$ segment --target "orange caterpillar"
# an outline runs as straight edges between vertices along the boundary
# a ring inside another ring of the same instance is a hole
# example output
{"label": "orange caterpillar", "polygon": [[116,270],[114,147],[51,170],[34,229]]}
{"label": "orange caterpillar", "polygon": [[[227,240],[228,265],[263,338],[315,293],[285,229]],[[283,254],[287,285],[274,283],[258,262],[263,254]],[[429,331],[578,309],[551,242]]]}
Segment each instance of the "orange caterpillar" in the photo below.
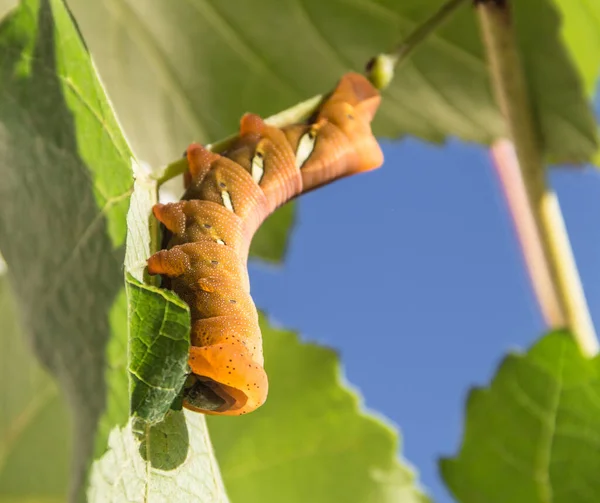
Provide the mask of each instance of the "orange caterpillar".
{"label": "orange caterpillar", "polygon": [[365,77],[350,72],[342,78],[334,91],[321,105],[313,121],[280,129],[266,125],[258,115],[247,114],[242,117],[239,138],[220,156],[194,143],[186,151],[189,168],[185,194],[180,202],[154,205],[153,213],[171,234],[167,248],[148,258],[149,274],[162,274],[166,285],[190,305],[192,323],[189,362],[191,373],[185,388],[184,407],[207,414],[238,415],[253,411],[265,402],[268,391],[268,379],[263,367],[262,341],[257,311],[250,294],[247,260],[251,239],[263,220],[279,206],[302,193],[342,177],[377,168],[383,163],[383,155],[369,125],[380,103],[380,95]]}

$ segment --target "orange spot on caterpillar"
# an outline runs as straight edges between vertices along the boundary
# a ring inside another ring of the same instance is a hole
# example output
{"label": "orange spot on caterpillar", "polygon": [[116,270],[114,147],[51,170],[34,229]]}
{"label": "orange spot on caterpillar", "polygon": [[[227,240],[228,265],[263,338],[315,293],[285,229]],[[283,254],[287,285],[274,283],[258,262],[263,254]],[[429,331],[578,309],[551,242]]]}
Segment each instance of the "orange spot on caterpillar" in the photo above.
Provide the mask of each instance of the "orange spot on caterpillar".
{"label": "orange spot on caterpillar", "polygon": [[180,248],[176,247],[169,250],[162,250],[149,257],[148,262],[148,272],[152,275],[160,274],[170,277],[177,277],[182,275],[189,269],[190,265],[189,257]]}

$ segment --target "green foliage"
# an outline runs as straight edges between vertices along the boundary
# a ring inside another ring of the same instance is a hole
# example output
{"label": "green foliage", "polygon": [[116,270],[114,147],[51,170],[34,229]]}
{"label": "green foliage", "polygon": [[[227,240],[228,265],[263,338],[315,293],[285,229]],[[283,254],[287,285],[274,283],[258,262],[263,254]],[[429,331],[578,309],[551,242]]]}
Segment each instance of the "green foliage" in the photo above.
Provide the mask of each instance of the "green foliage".
{"label": "green foliage", "polygon": [[0,370],[0,501],[7,503],[43,502],[54,503],[65,501],[67,494],[71,439],[70,435],[71,423],[62,394],[51,377],[41,367],[31,352],[17,316],[17,310],[6,275],[0,273]]}
{"label": "green foliage", "polygon": [[597,443],[600,433],[600,416],[598,412],[598,397],[600,393],[600,357],[589,360],[583,356],[570,334],[562,332],[549,333],[524,355],[510,355],[505,358],[489,388],[473,390],[468,398],[466,423],[463,444],[457,457],[443,460],[441,466],[442,475],[457,499],[463,503],[533,503],[538,502],[573,503],[597,501],[600,493],[600,460]]}
{"label": "green foliage", "polygon": [[126,325],[118,323],[119,293],[123,288],[122,272],[125,219],[132,182],[129,151],[96,76],[87,51],[62,2],[58,0],[27,0],[0,24],[0,156],[0,246],[9,268],[11,284],[36,355],[56,378],[72,410],[74,436],[74,487],[81,487],[93,449],[95,432],[107,402],[106,359],[119,352],[108,353],[110,338],[121,343],[121,355],[125,353]]}
{"label": "green foliage", "polygon": [[[597,126],[590,104],[585,98],[584,92],[591,96],[590,76],[594,75],[594,81],[600,74],[600,63],[598,59],[586,68],[587,75],[582,75],[581,66],[577,67],[574,63],[581,62],[580,52],[587,52],[591,49],[576,43],[565,45],[561,33],[561,18],[553,0],[529,0],[525,2],[512,2],[518,46],[525,75],[534,118],[537,124],[543,151],[552,162],[590,162],[598,148]],[[586,31],[600,29],[599,18],[578,16],[579,29]],[[586,0],[578,0],[563,4],[562,14],[568,19],[577,11],[581,11]]]}
{"label": "green foliage", "polygon": [[261,327],[264,339],[265,367],[269,377],[269,399],[259,410],[242,417],[208,417],[209,430],[230,498],[233,503],[255,503],[283,501],[287,503],[320,503],[333,502],[424,503],[429,501],[418,488],[412,470],[397,459],[398,433],[389,426],[362,411],[358,395],[343,382],[338,357],[333,350],[301,342],[293,332],[275,329],[261,316]]}
{"label": "green foliage", "polygon": [[[271,392],[266,406],[243,418],[210,418],[210,431],[221,468],[216,465],[204,416],[169,408],[185,377],[189,315],[186,306],[173,295],[156,289],[143,269],[159,238],[151,207],[156,201],[156,183],[139,168],[116,120],[76,26],[61,0],[25,0],[0,23],[0,249],[8,262],[13,299],[5,277],[0,277],[0,500],[7,501],[64,500],[69,460],[73,498],[81,495],[85,476],[90,474],[89,501],[151,500],[227,502],[220,469],[233,503],[282,501],[425,502],[410,470],[396,458],[399,437],[394,430],[360,411],[358,397],[341,382],[339,364],[332,351],[299,342],[295,334],[274,329],[262,320]],[[140,154],[156,168],[177,158],[190,141],[215,141],[232,133],[247,107],[266,116],[328,89],[347,68],[359,69],[371,57],[391,47],[439,6],[439,0],[409,2],[360,0],[343,3],[309,0],[288,4],[266,0],[258,2],[89,2],[71,1],[129,138]],[[579,501],[600,491],[594,475],[600,465],[593,449],[598,424],[593,412],[597,360],[584,360],[566,334],[550,334],[523,357],[509,356],[490,389],[471,395],[464,445],[458,458],[442,463],[445,479],[462,502]],[[599,72],[589,47],[600,47],[598,7],[583,11],[584,0],[532,0],[514,3],[518,39],[536,119],[547,157],[557,161],[589,159],[597,149],[595,127],[587,98]],[[375,130],[390,137],[411,134],[437,142],[451,135],[485,144],[505,132],[490,92],[486,65],[473,10],[465,8],[422,46],[386,92]],[[282,259],[294,210],[290,204],[274,214],[252,243],[252,254],[273,261]],[[53,379],[26,353],[22,331],[27,333],[32,348]],[[127,293],[124,288],[123,262],[129,276]],[[69,417],[59,387],[71,408]],[[24,327],[14,320],[18,310]],[[564,460],[578,459],[566,469]]]}
{"label": "green foliage", "polygon": [[596,88],[598,78],[600,73],[598,57],[600,50],[600,3],[583,0],[552,0],[561,15],[560,32],[562,41],[566,44],[569,54],[575,65],[586,92],[591,97]]}
{"label": "green foliage", "polygon": [[[181,2],[131,0],[126,3],[109,3],[74,0],[70,4],[95,57],[129,139],[144,159],[154,165],[166,164],[180,156],[182,146],[194,141],[211,142],[229,135],[236,128],[241,114],[250,111],[268,116],[327,89],[348,69],[360,70],[371,57],[392,48],[441,6],[443,0],[423,0],[416,2],[361,0],[342,2],[311,0],[288,3],[272,0],[224,2],[197,0]],[[469,141],[488,143],[506,132],[492,95],[477,18],[469,1],[413,54],[384,95],[384,105],[375,122],[376,134],[395,138],[408,133],[438,143],[450,135]],[[586,10],[589,0],[529,0],[512,3],[528,84],[546,152],[557,161],[589,159],[597,148],[594,120],[577,72],[584,73],[585,91],[592,92],[590,82],[599,75],[599,63],[585,43],[597,42],[598,19]],[[559,16],[562,12],[566,18],[567,47],[563,46]]]}
{"label": "green foliage", "polygon": [[129,275],[126,282],[129,302],[130,338],[129,371],[131,378],[131,412],[150,423],[162,420],[183,386],[188,370],[190,318],[188,306],[170,291],[142,284]]}

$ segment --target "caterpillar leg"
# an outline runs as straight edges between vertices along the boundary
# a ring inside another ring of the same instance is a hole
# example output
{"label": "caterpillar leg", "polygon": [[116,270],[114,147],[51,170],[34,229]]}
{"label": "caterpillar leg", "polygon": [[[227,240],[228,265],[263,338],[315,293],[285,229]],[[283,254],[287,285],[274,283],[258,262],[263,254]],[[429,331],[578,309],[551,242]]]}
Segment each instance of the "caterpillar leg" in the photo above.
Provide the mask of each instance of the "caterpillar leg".
{"label": "caterpillar leg", "polygon": [[186,223],[186,217],[183,210],[184,202],[163,204],[159,203],[153,206],[152,210],[155,217],[171,232],[175,234],[181,234],[185,231]]}
{"label": "caterpillar leg", "polygon": [[168,250],[161,250],[148,258],[148,272],[152,275],[160,274],[172,278],[180,276],[186,272],[190,267],[190,261],[189,256],[177,247],[175,247]]}
{"label": "caterpillar leg", "polygon": [[265,123],[261,117],[255,114],[249,113],[245,113],[242,117],[240,121],[240,136],[251,134],[262,135],[266,127]]}
{"label": "caterpillar leg", "polygon": [[210,151],[200,144],[194,143],[188,147],[186,152],[187,160],[188,160],[189,172],[193,181],[201,181],[211,168],[212,163],[220,158],[221,156]]}

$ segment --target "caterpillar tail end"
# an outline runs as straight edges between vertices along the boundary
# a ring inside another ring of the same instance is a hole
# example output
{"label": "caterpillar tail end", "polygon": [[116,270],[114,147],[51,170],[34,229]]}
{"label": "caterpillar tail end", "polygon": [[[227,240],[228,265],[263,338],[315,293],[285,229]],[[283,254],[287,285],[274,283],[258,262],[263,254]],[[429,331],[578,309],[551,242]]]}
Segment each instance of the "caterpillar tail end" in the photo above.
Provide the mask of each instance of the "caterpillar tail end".
{"label": "caterpillar tail end", "polygon": [[266,401],[268,390],[268,379],[263,367],[249,357],[243,345],[235,343],[231,344],[217,344],[201,347],[192,346],[190,350],[189,364],[192,371],[185,388],[184,397],[184,406],[191,410],[210,415],[241,415],[254,411]]}

